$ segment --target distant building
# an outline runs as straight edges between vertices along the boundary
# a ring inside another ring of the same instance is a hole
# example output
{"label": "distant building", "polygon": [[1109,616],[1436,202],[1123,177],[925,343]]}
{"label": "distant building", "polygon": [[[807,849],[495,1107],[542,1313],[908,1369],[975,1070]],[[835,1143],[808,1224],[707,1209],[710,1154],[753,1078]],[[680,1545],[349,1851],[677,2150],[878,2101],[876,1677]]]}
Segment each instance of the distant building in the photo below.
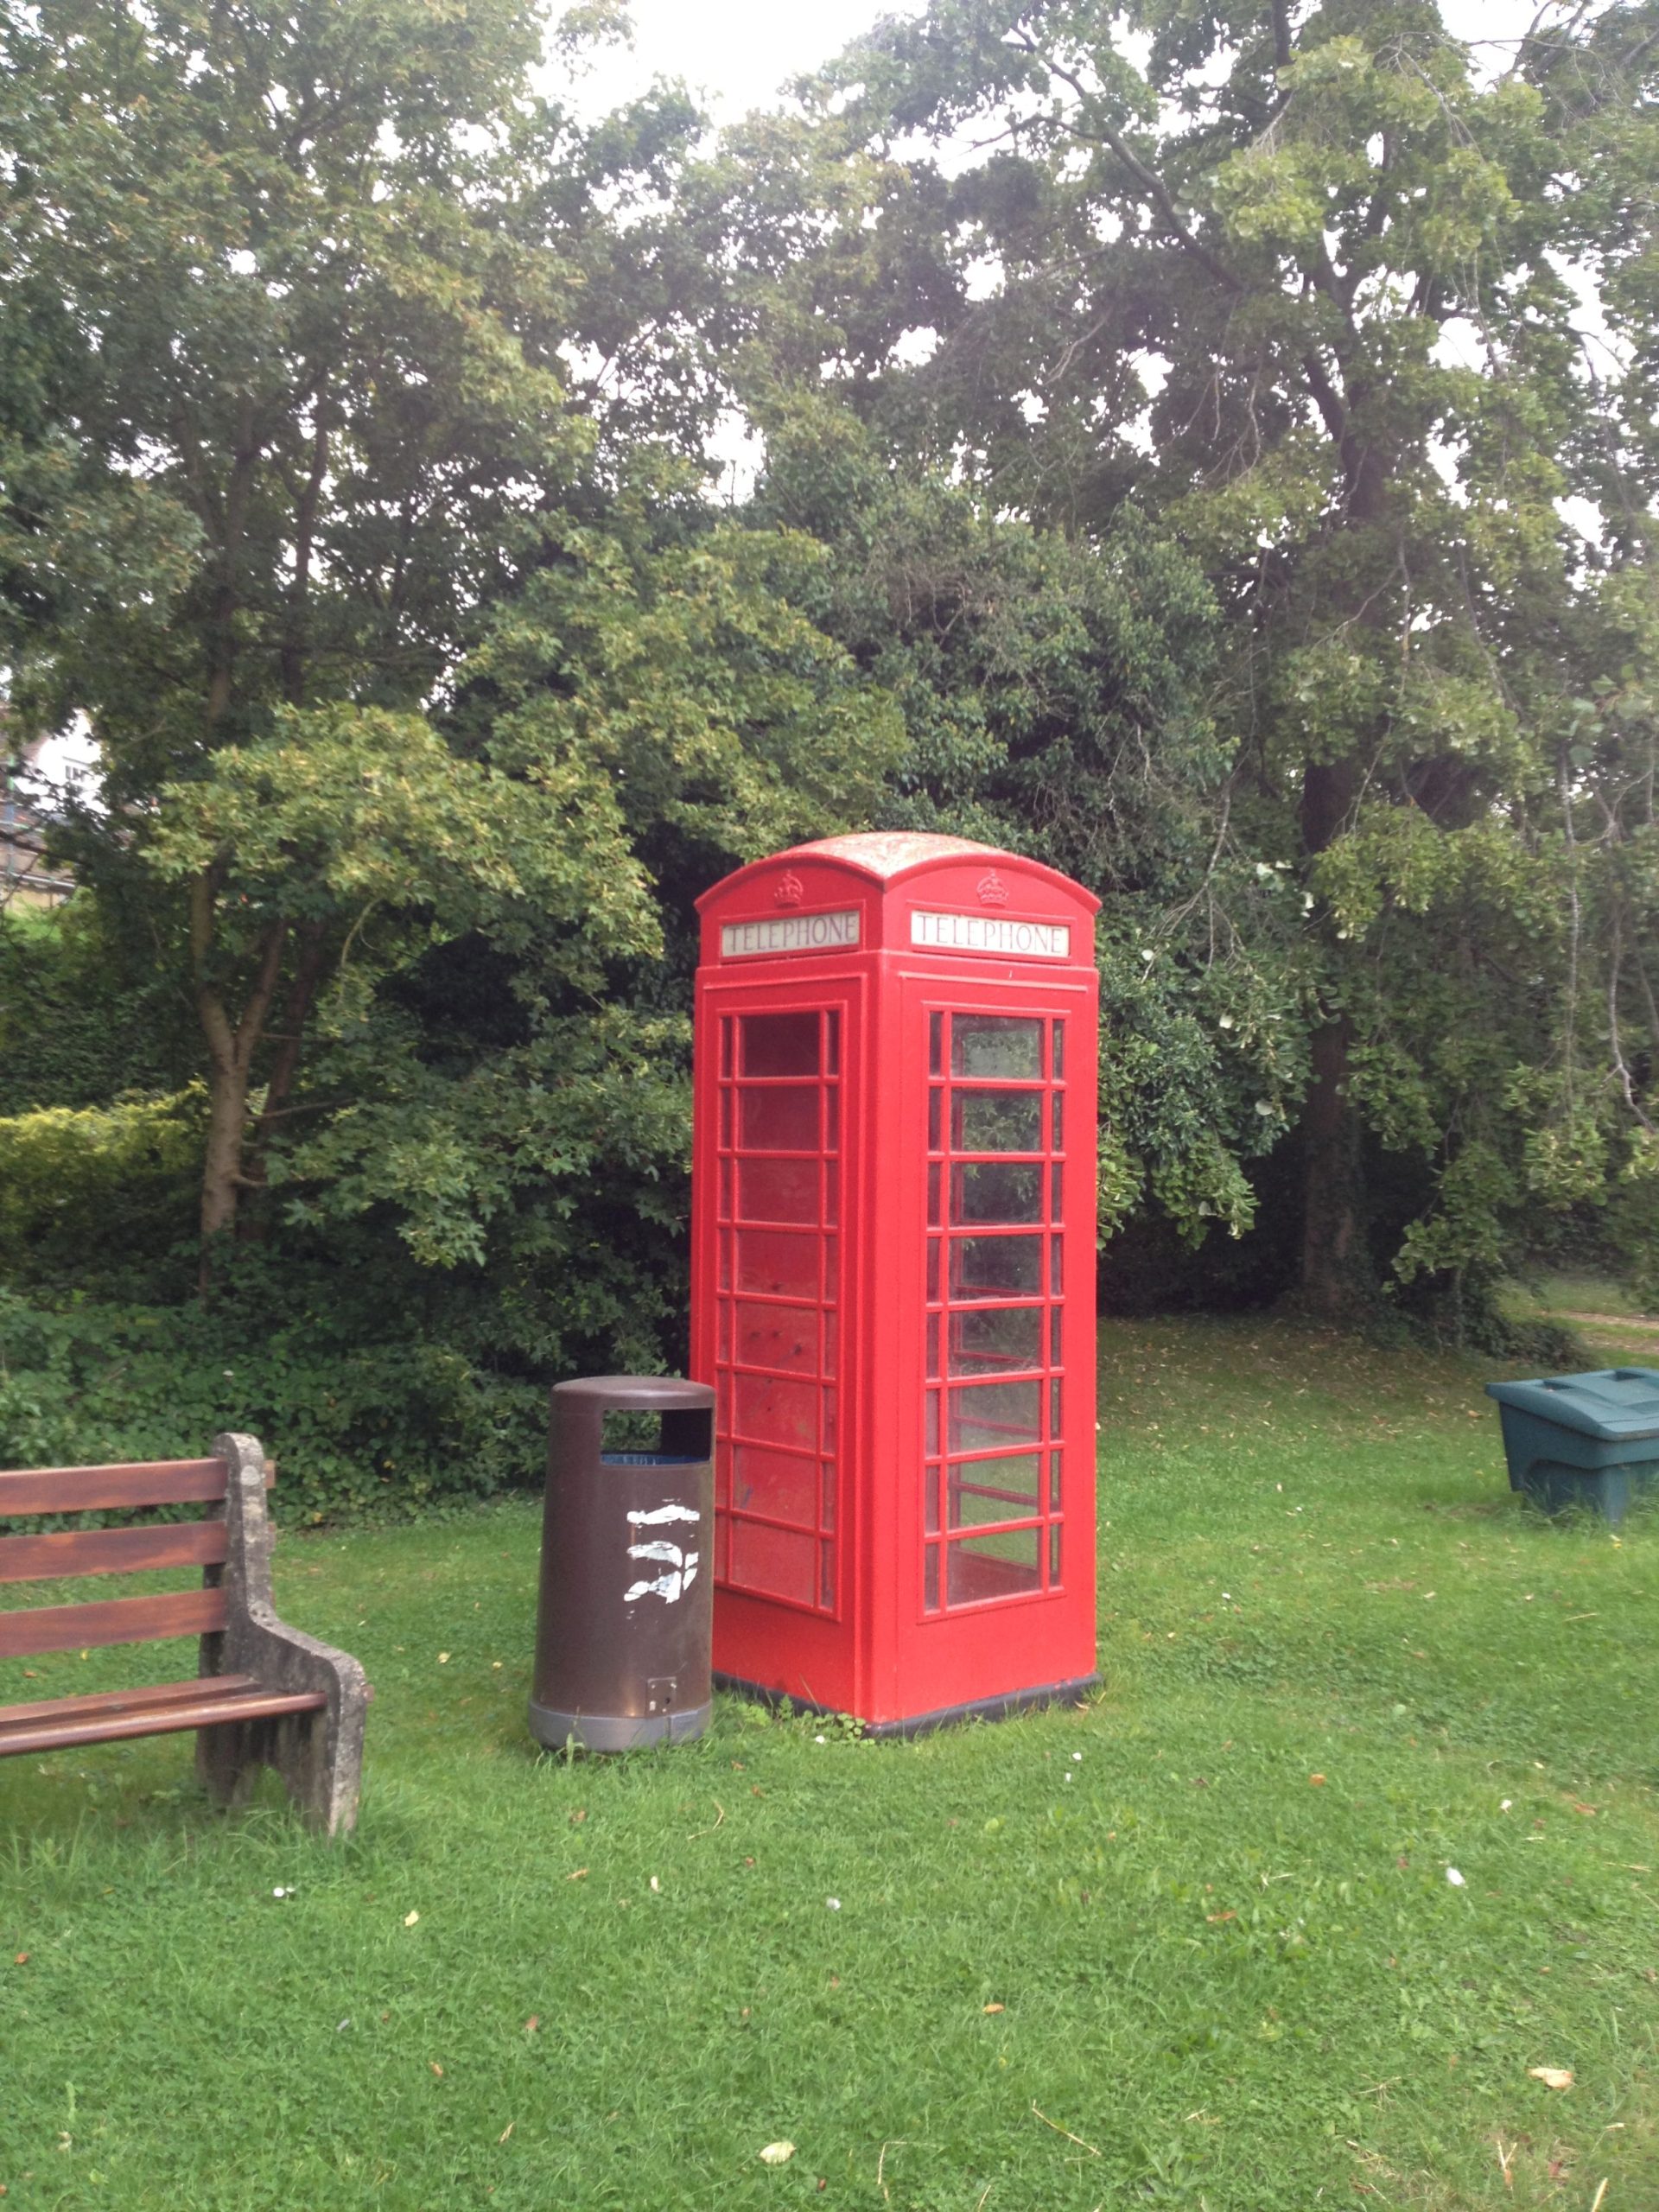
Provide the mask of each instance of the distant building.
{"label": "distant building", "polygon": [[67,899],[74,887],[73,878],[61,868],[48,867],[44,861],[45,824],[43,817],[20,790],[21,775],[36,761],[45,741],[29,740],[15,747],[4,741],[3,718],[0,716],[0,910],[13,903],[22,906],[54,906]]}

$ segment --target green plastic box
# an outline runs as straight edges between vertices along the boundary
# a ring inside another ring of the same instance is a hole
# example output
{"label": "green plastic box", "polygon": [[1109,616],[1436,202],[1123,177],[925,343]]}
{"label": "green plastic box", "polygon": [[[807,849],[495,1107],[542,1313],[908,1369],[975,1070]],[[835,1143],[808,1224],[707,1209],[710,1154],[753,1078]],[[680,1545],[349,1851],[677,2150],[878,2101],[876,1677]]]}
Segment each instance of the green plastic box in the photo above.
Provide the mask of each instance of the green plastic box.
{"label": "green plastic box", "polygon": [[1498,1402],[1511,1487],[1552,1512],[1576,1503],[1599,1511],[1615,1526],[1623,1519],[1634,1493],[1650,1485],[1659,1467],[1659,1369],[1624,1367],[1560,1377],[1489,1384],[1486,1392]]}

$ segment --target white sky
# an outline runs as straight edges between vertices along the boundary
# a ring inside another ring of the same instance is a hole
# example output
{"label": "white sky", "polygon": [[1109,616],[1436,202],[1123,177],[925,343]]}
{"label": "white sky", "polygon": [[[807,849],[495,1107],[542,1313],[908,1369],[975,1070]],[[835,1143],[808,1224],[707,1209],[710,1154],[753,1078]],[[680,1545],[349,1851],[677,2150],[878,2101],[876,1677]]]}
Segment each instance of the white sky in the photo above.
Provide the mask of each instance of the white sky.
{"label": "white sky", "polygon": [[[588,112],[601,112],[645,89],[655,78],[680,79],[703,95],[717,120],[729,121],[754,107],[773,105],[785,84],[831,57],[882,16],[908,16],[922,12],[920,0],[822,0],[798,11],[775,0],[633,0],[634,45],[632,54],[614,50],[593,68],[579,103]],[[1443,19],[1454,35],[1472,41],[1513,40],[1526,30],[1536,12],[1537,0],[1441,0]],[[1508,54],[1493,48],[1482,60],[1502,65]]]}

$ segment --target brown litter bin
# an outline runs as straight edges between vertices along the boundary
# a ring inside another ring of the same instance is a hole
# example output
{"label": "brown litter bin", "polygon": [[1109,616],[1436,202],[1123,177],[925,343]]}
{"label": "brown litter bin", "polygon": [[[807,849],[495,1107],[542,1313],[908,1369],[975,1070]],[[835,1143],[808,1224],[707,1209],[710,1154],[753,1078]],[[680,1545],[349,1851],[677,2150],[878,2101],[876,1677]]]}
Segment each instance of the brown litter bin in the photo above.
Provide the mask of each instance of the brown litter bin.
{"label": "brown litter bin", "polygon": [[[663,1376],[602,1376],[556,1385],[551,1401],[537,1629],[529,1726],[534,1738],[552,1749],[573,1741],[589,1750],[609,1752],[695,1738],[706,1728],[711,1711],[712,1472],[713,1389],[703,1385]],[[636,1435],[607,1440],[606,1421],[614,1415],[647,1416],[657,1433],[639,1449]]]}

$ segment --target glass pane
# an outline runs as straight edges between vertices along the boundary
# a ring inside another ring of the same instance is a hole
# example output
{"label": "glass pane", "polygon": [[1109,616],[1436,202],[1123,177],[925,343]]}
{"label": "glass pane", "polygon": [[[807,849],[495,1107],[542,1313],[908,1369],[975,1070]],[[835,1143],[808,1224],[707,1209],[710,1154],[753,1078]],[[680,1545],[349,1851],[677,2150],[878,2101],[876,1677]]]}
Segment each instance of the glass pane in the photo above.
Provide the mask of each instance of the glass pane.
{"label": "glass pane", "polygon": [[1032,1453],[954,1466],[950,1470],[949,1518],[951,1528],[1022,1520],[1039,1511],[1039,1457]]}
{"label": "glass pane", "polygon": [[832,1306],[821,1314],[823,1346],[822,1372],[825,1377],[833,1377],[837,1372],[837,1313]]}
{"label": "glass pane", "polygon": [[1063,1291],[1063,1236],[1055,1234],[1050,1239],[1050,1288],[1052,1296],[1059,1297]]}
{"label": "glass pane", "polygon": [[717,1332],[717,1358],[723,1362],[729,1362],[731,1356],[731,1326],[732,1309],[730,1299],[721,1298],[717,1302],[718,1313]]}
{"label": "glass pane", "polygon": [[734,1447],[731,1503],[734,1510],[755,1513],[808,1529],[817,1527],[817,1462],[754,1446],[740,1443]]}
{"label": "glass pane", "polygon": [[1039,1222],[1042,1219],[1042,1170],[1039,1166],[996,1161],[960,1164],[952,1168],[951,1224]]}
{"label": "glass pane", "polygon": [[836,1418],[837,1409],[836,1393],[834,1386],[826,1386],[823,1394],[823,1449],[833,1452],[836,1446]]}
{"label": "glass pane", "polygon": [[939,1240],[936,1237],[928,1239],[926,1270],[926,1298],[929,1303],[938,1303],[940,1297],[939,1268]]}
{"label": "glass pane", "polygon": [[840,1095],[838,1088],[831,1088],[825,1093],[825,1122],[824,1148],[830,1153],[839,1150]]}
{"label": "glass pane", "polygon": [[732,1380],[733,1427],[741,1435],[764,1443],[792,1447],[810,1452],[817,1450],[817,1390],[809,1382],[749,1374],[735,1370]]}
{"label": "glass pane", "polygon": [[1062,1503],[1062,1452],[1054,1450],[1049,1454],[1050,1474],[1050,1493],[1049,1503],[1051,1513],[1060,1511]]}
{"label": "glass pane", "polygon": [[937,1534],[938,1530],[938,1497],[939,1470],[938,1465],[929,1465],[925,1468],[923,1480],[925,1533]]}
{"label": "glass pane", "polygon": [[1051,1219],[1057,1224],[1062,1221],[1064,1214],[1063,1185],[1064,1169],[1060,1164],[1056,1163],[1051,1168],[1052,1189]]}
{"label": "glass pane", "polygon": [[950,1372],[953,1377],[1035,1368],[1040,1363],[1042,1313],[1040,1307],[987,1307],[951,1313],[950,1319]]}
{"label": "glass pane", "polygon": [[719,1125],[719,1143],[721,1147],[729,1149],[732,1144],[732,1094],[729,1089],[722,1089],[720,1096]]}
{"label": "glass pane", "polygon": [[835,1546],[826,1541],[820,1548],[820,1575],[819,1604],[822,1610],[831,1612],[835,1607]]}
{"label": "glass pane", "polygon": [[1034,1591],[1040,1586],[1039,1559],[1039,1529],[1034,1528],[993,1535],[960,1538],[949,1545],[946,1601],[954,1607]]}
{"label": "glass pane", "polygon": [[724,1222],[732,1217],[732,1197],[733,1192],[732,1163],[729,1158],[722,1157],[720,1162],[719,1198],[719,1217]]}
{"label": "glass pane", "polygon": [[1049,1424],[1051,1438],[1058,1438],[1063,1434],[1062,1406],[1062,1382],[1058,1377],[1052,1377],[1049,1386]]}
{"label": "glass pane", "polygon": [[840,1071],[839,1039],[839,1012],[832,1010],[824,1014],[825,1036],[825,1067],[828,1073],[836,1075]]}
{"label": "glass pane", "polygon": [[728,1580],[734,1586],[761,1594],[810,1605],[815,1602],[817,1543],[814,1536],[734,1517],[730,1522]]}
{"label": "glass pane", "polygon": [[925,1395],[925,1449],[931,1455],[939,1451],[939,1393],[936,1390],[930,1390]]}
{"label": "glass pane", "polygon": [[1064,1121],[1065,1093],[1057,1091],[1052,1096],[1052,1148],[1058,1152],[1064,1150]]}
{"label": "glass pane", "polygon": [[1040,1287],[1041,1237],[1027,1236],[955,1236],[951,1240],[951,1297],[959,1300],[1002,1300],[1011,1296],[1039,1295]]}
{"label": "glass pane", "polygon": [[748,1221],[817,1224],[819,1217],[819,1167],[816,1160],[764,1160],[740,1158],[738,1180],[741,1217]]}
{"label": "glass pane", "polygon": [[956,1090],[952,1096],[952,1148],[958,1152],[1040,1152],[1042,1148],[1042,1101],[1039,1091],[985,1090]]}
{"label": "glass pane", "polygon": [[951,1026],[951,1073],[969,1077],[1040,1078],[1042,1072],[1042,1022],[1034,1019],[954,1014]]}
{"label": "glass pane", "polygon": [[1061,1528],[1058,1523],[1051,1526],[1049,1533],[1049,1583],[1051,1587],[1058,1586],[1061,1579]]}
{"label": "glass pane", "polygon": [[927,1219],[929,1227],[940,1226],[941,1179],[941,1167],[937,1162],[930,1165],[928,1171],[928,1203]]}
{"label": "glass pane", "polygon": [[835,1159],[831,1159],[826,1162],[824,1173],[824,1185],[823,1218],[826,1224],[833,1224],[838,1221],[839,1207],[839,1164]]}
{"label": "glass pane", "polygon": [[937,1077],[942,1072],[942,1039],[943,1015],[937,1012],[931,1014],[929,1020],[929,1072]]}
{"label": "glass pane", "polygon": [[1057,1305],[1049,1309],[1049,1332],[1050,1338],[1049,1362],[1052,1366],[1059,1368],[1063,1363],[1063,1306]]}
{"label": "glass pane", "polygon": [[1064,1079],[1065,1071],[1065,1023],[1057,1020],[1052,1026],[1052,1078],[1057,1081]]}
{"label": "glass pane", "polygon": [[818,1236],[791,1231],[747,1228],[737,1230],[736,1287],[741,1291],[764,1295],[796,1297],[815,1300],[818,1298]]}
{"label": "glass pane", "polygon": [[927,1547],[925,1558],[925,1609],[930,1611],[938,1611],[939,1604],[938,1548],[935,1545]]}
{"label": "glass pane", "polygon": [[931,1313],[927,1319],[927,1376],[931,1379],[938,1379],[940,1370],[940,1316]]}
{"label": "glass pane", "polygon": [[720,1024],[719,1071],[722,1077],[729,1077],[732,1072],[732,1037],[733,1023],[730,1018],[722,1018]]}
{"label": "glass pane", "polygon": [[816,1085],[760,1090],[740,1090],[739,1143],[746,1150],[817,1150],[819,1140],[819,1092]]}
{"label": "glass pane", "polygon": [[929,1091],[928,1148],[930,1152],[938,1152],[941,1148],[941,1108],[942,1092],[937,1088]]}
{"label": "glass pane", "polygon": [[748,1014],[741,1018],[740,1074],[750,1077],[816,1076],[820,1071],[820,1017],[817,1012]]}
{"label": "glass pane", "polygon": [[1033,1381],[953,1388],[950,1394],[949,1448],[952,1452],[978,1451],[1038,1441],[1039,1434],[1040,1385]]}
{"label": "glass pane", "polygon": [[834,1462],[825,1462],[822,1470],[821,1503],[821,1527],[824,1531],[833,1530],[836,1524],[836,1470]]}
{"label": "glass pane", "polygon": [[769,1306],[739,1300],[736,1305],[735,1356],[741,1365],[817,1373],[818,1363],[818,1316],[806,1308]]}
{"label": "glass pane", "polygon": [[732,1286],[732,1250],[733,1233],[728,1228],[719,1230],[718,1287],[721,1291],[729,1291]]}
{"label": "glass pane", "polygon": [[838,1268],[839,1238],[835,1234],[827,1234],[823,1237],[823,1298],[826,1303],[838,1303]]}

